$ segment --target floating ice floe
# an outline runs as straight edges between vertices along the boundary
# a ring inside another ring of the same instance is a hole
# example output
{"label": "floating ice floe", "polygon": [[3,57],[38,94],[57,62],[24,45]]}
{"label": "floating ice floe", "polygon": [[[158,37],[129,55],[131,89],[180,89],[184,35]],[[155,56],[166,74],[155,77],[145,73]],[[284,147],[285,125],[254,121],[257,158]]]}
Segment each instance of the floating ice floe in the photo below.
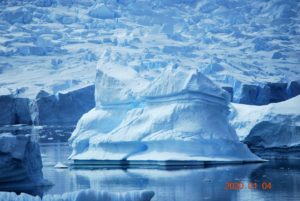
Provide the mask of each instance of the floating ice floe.
{"label": "floating ice floe", "polygon": [[54,167],[58,169],[65,169],[69,167],[61,162],[58,162]]}
{"label": "floating ice floe", "polygon": [[132,163],[152,161],[175,161],[179,162],[190,161],[257,161],[262,160],[250,152],[246,145],[240,142],[234,130],[229,124],[227,118],[229,111],[229,100],[227,92],[218,87],[210,80],[194,68],[185,67],[175,64],[171,64],[152,81],[128,66],[120,64],[119,53],[115,56],[110,50],[103,55],[98,64],[95,89],[96,107],[82,117],[70,139],[73,147],[73,152],[70,158],[76,161],[87,161],[91,160],[104,161],[128,161]]}

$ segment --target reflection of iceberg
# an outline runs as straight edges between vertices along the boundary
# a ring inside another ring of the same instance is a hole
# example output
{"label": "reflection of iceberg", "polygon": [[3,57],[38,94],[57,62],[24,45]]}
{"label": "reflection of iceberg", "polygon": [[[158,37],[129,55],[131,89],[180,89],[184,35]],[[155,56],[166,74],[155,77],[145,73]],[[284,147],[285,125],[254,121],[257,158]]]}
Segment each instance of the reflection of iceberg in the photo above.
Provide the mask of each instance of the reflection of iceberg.
{"label": "reflection of iceberg", "polygon": [[15,136],[9,133],[4,133],[0,135],[0,190],[27,191],[39,186],[43,186],[48,183],[43,179],[42,168],[42,164],[39,147],[37,143],[30,141],[30,137],[22,135]]}
{"label": "reflection of iceberg", "polygon": [[30,201],[39,201],[43,200],[44,201],[109,201],[107,200],[114,201],[150,201],[153,196],[154,196],[154,192],[152,191],[142,191],[124,192],[120,193],[114,192],[115,193],[99,191],[91,190],[80,190],[82,191],[67,193],[62,194],[64,195],[47,195],[43,197],[43,199],[38,198],[40,197],[34,197],[27,194],[16,195],[15,193],[0,192],[0,200],[11,201],[23,200]]}
{"label": "reflection of iceberg", "polygon": [[152,80],[142,75],[135,70],[125,65],[118,64],[118,59],[108,51],[98,64],[96,80],[96,107],[82,117],[70,139],[73,146],[73,153],[70,158],[76,161],[81,160],[104,160],[127,161],[132,164],[145,161],[245,161],[261,160],[252,154],[244,144],[240,143],[234,131],[227,122],[228,106],[228,94],[195,69],[171,65],[161,74]]}
{"label": "reflection of iceberg", "polygon": [[[174,170],[170,171],[154,169],[135,169],[133,168],[125,170],[115,169],[107,169],[87,170],[83,169],[71,171],[72,183],[79,185],[74,188],[79,188],[84,185],[92,189],[100,189],[113,191],[120,189],[127,191],[137,189],[147,189],[152,190],[156,193],[152,201],[188,201],[211,200],[243,200],[243,199],[236,198],[237,195],[231,191],[225,191],[224,189],[226,182],[233,181],[244,181],[246,186],[249,175],[262,164],[252,164],[229,166],[220,166],[205,168]],[[244,196],[245,200],[250,198],[248,196]]]}

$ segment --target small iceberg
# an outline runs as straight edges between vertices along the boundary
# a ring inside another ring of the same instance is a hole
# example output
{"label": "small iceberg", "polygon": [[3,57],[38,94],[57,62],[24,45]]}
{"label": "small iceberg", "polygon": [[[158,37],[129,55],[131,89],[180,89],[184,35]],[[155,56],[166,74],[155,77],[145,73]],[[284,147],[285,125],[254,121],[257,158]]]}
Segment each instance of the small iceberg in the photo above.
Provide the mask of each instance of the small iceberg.
{"label": "small iceberg", "polygon": [[61,162],[58,162],[54,167],[58,169],[65,169],[69,167]]}

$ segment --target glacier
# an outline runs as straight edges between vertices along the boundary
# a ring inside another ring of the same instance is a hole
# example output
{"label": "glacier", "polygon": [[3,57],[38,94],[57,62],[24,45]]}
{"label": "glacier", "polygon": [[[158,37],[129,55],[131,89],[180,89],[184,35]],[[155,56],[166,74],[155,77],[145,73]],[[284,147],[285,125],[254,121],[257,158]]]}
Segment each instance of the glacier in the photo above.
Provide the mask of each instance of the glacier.
{"label": "glacier", "polygon": [[30,136],[19,135],[15,136],[10,133],[1,133],[0,138],[0,190],[3,191],[9,190],[22,191],[29,191],[35,188],[51,185],[48,181],[43,179],[42,167],[43,167],[38,143],[31,141]]}
{"label": "glacier", "polygon": [[[70,92],[94,84],[95,66],[103,51],[108,48],[117,48],[121,51],[133,52],[137,47],[143,54],[139,55],[140,59],[135,61],[137,66],[142,66],[147,69],[152,68],[159,72],[164,70],[170,57],[176,58],[184,63],[195,67],[217,84],[230,92],[232,102],[256,105],[263,105],[273,102],[283,101],[300,94],[299,61],[299,33],[298,26],[300,5],[298,1],[272,0],[268,1],[222,0],[187,1],[183,0],[170,1],[160,0],[147,1],[143,0],[138,2],[125,0],[118,1],[92,0],[79,1],[45,0],[28,0],[24,1],[10,0],[0,2],[0,95],[8,95],[14,98],[22,98],[34,100],[40,91],[46,91],[49,95],[49,104],[45,105],[45,110],[53,111],[53,117],[42,124],[52,124],[57,116],[60,121],[70,123],[68,116],[64,116],[57,110],[58,105],[52,98],[66,90]],[[77,122],[80,116],[92,108],[94,104],[88,104],[84,107],[78,107],[78,113],[74,112],[72,122]],[[0,124],[30,124],[27,118],[19,118],[18,121],[12,118],[8,121],[0,117]],[[149,62],[144,62],[143,55],[147,58],[156,58]],[[72,104],[69,98],[62,105]],[[16,115],[13,108],[10,116]],[[92,100],[87,92],[86,99]],[[1,98],[0,103],[5,104],[5,100]],[[3,109],[0,116],[6,116]],[[28,106],[22,105],[25,111]]]}
{"label": "glacier", "polygon": [[299,158],[300,136],[300,97],[299,95],[295,97],[279,103],[274,103],[262,106],[257,106],[232,103],[232,112],[230,116],[230,122],[235,129],[240,139],[250,147],[256,153],[263,157],[268,158]]}
{"label": "glacier", "polygon": [[123,54],[109,49],[104,52],[97,66],[95,90],[96,107],[84,115],[79,121],[70,139],[73,149],[70,159],[77,161],[88,161],[94,160],[103,161],[107,160],[114,161],[128,161],[132,163],[143,161],[250,161],[261,161],[261,159],[250,152],[246,145],[240,142],[235,132],[229,124],[227,118],[229,111],[229,95],[201,73],[197,69],[170,61],[165,71],[157,75],[153,71],[138,72],[129,65],[124,65]]}
{"label": "glacier", "polygon": [[18,195],[14,193],[4,192],[0,192],[0,201],[150,201],[154,195],[153,191],[143,191],[121,192],[123,193],[115,192],[110,192],[100,191],[88,189],[89,190],[82,190],[75,192],[71,192],[65,193],[61,195],[46,195],[41,199],[40,197],[36,196],[35,197],[24,193],[22,193]]}

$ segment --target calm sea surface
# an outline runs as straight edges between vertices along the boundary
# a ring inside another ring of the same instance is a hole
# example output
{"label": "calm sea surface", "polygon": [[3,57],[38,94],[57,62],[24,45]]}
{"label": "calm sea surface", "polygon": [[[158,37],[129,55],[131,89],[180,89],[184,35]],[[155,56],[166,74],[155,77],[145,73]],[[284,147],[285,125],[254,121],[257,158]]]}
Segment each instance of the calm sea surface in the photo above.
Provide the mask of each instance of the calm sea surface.
{"label": "calm sea surface", "polygon": [[151,201],[188,201],[211,200],[216,201],[225,200],[241,201],[245,200],[258,201],[262,200],[289,201],[300,201],[300,161],[295,160],[275,161],[271,161],[260,164],[232,165],[209,167],[194,169],[160,170],[154,169],[97,169],[91,170],[66,168],[68,169],[57,169],[53,167],[59,162],[68,165],[72,162],[66,159],[72,153],[67,141],[74,127],[46,127],[33,130],[31,127],[6,127],[0,129],[0,132],[11,132],[15,134],[34,133],[33,137],[40,142],[43,163],[44,165],[43,172],[45,178],[54,184],[51,188],[46,189],[43,194],[61,194],[65,192],[70,192],[82,189],[93,189],[107,191],[115,191],[150,190],[156,193]]}

